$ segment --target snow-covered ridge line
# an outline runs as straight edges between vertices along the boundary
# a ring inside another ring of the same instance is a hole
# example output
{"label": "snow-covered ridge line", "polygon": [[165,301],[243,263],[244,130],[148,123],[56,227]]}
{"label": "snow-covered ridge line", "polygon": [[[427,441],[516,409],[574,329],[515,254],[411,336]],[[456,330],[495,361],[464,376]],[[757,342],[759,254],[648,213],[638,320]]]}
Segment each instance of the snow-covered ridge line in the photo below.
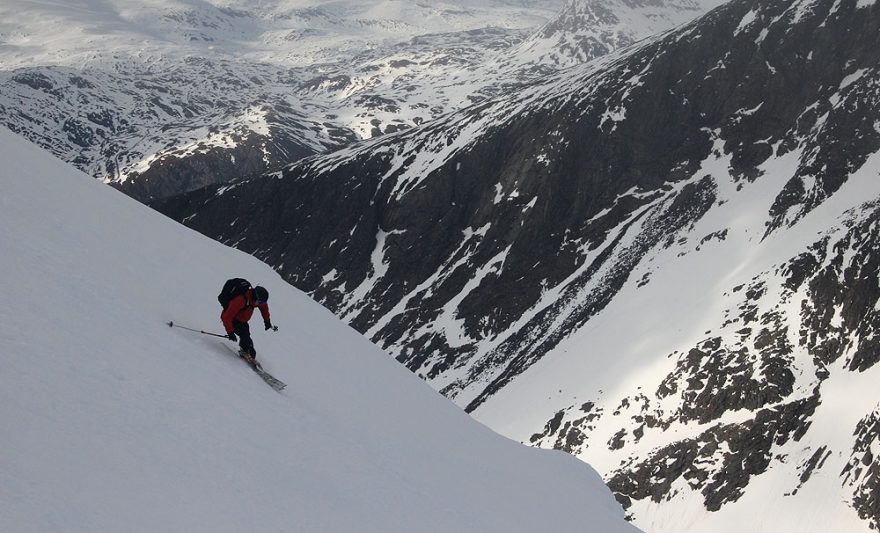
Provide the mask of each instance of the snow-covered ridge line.
{"label": "snow-covered ridge line", "polygon": [[[612,2],[616,20],[590,17],[578,10],[565,45],[534,31],[555,18],[564,1],[513,3],[491,0],[481,2],[435,1],[415,3],[378,1],[322,3],[273,0],[256,5],[243,1],[207,1],[197,6],[176,0],[144,3],[127,0],[84,1],[74,5],[34,3],[0,9],[0,63],[6,67],[0,75],[0,121],[91,175],[115,184],[125,192],[144,201],[276,169],[296,159],[338,148],[351,142],[403,130],[533,82],[564,67],[596,57],[678,24],[680,16],[692,17],[714,5],[714,0],[686,6],[680,1],[655,2],[651,10],[634,9],[624,2]],[[254,108],[267,111],[264,126],[252,128],[240,123],[226,143],[218,144],[210,129],[236,123],[239,116]],[[529,37],[529,53],[516,47]],[[583,38],[602,46],[577,45]],[[580,35],[596,30],[601,37]],[[634,23],[625,29],[621,20]]]}

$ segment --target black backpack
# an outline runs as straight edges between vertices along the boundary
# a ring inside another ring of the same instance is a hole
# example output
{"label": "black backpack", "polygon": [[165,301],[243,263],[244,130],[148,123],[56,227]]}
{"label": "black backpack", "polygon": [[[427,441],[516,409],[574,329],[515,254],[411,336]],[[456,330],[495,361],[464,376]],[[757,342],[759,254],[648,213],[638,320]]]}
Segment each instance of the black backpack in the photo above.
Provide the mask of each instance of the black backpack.
{"label": "black backpack", "polygon": [[233,278],[226,281],[221,292],[218,296],[218,300],[223,308],[226,309],[230,301],[237,296],[244,295],[251,288],[251,284],[247,280],[240,278]]}

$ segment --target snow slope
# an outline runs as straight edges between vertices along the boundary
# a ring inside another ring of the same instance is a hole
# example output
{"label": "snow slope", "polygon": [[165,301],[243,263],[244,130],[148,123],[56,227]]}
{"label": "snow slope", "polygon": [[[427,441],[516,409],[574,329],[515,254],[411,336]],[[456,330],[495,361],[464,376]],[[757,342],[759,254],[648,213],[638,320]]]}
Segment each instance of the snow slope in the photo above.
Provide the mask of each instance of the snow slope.
{"label": "snow slope", "polygon": [[[473,531],[560,530],[629,531],[621,510],[594,471],[566,453],[530,449],[506,439],[480,425],[252,257],[230,249],[186,229],[66,165],[5,130],[0,130],[1,194],[0,270],[5,304],[0,312],[0,426],[3,436],[0,463],[0,531]],[[282,395],[272,391],[231,354],[223,340],[167,327],[167,319],[210,330],[220,330],[215,294],[225,277],[246,276],[270,289],[273,318],[280,328],[276,335],[255,331],[256,344],[266,368],[290,385]]]}

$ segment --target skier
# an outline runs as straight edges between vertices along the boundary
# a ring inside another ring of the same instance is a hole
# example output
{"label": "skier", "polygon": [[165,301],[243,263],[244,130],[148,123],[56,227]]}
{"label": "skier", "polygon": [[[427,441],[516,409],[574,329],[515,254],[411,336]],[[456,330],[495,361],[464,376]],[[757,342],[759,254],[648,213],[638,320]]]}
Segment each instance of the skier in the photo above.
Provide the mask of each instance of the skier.
{"label": "skier", "polygon": [[239,342],[241,356],[251,365],[256,364],[256,352],[250,334],[250,329],[248,323],[253,313],[255,308],[259,308],[264,321],[265,330],[273,329],[267,302],[268,298],[268,291],[263,287],[259,286],[251,288],[249,287],[245,290],[233,296],[224,307],[221,317],[227,335],[230,340]]}

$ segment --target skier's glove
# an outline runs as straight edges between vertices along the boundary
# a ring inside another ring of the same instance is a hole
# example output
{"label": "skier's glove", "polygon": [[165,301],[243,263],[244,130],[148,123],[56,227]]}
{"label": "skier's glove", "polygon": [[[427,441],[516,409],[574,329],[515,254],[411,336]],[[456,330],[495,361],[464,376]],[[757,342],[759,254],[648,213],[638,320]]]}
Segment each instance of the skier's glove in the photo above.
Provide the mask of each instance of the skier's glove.
{"label": "skier's glove", "polygon": [[234,332],[230,332],[227,336],[228,339],[232,341],[237,341],[237,338],[235,333]]}
{"label": "skier's glove", "polygon": [[269,320],[265,320],[267,321],[264,321],[265,330],[269,331],[273,327],[270,321]]}

